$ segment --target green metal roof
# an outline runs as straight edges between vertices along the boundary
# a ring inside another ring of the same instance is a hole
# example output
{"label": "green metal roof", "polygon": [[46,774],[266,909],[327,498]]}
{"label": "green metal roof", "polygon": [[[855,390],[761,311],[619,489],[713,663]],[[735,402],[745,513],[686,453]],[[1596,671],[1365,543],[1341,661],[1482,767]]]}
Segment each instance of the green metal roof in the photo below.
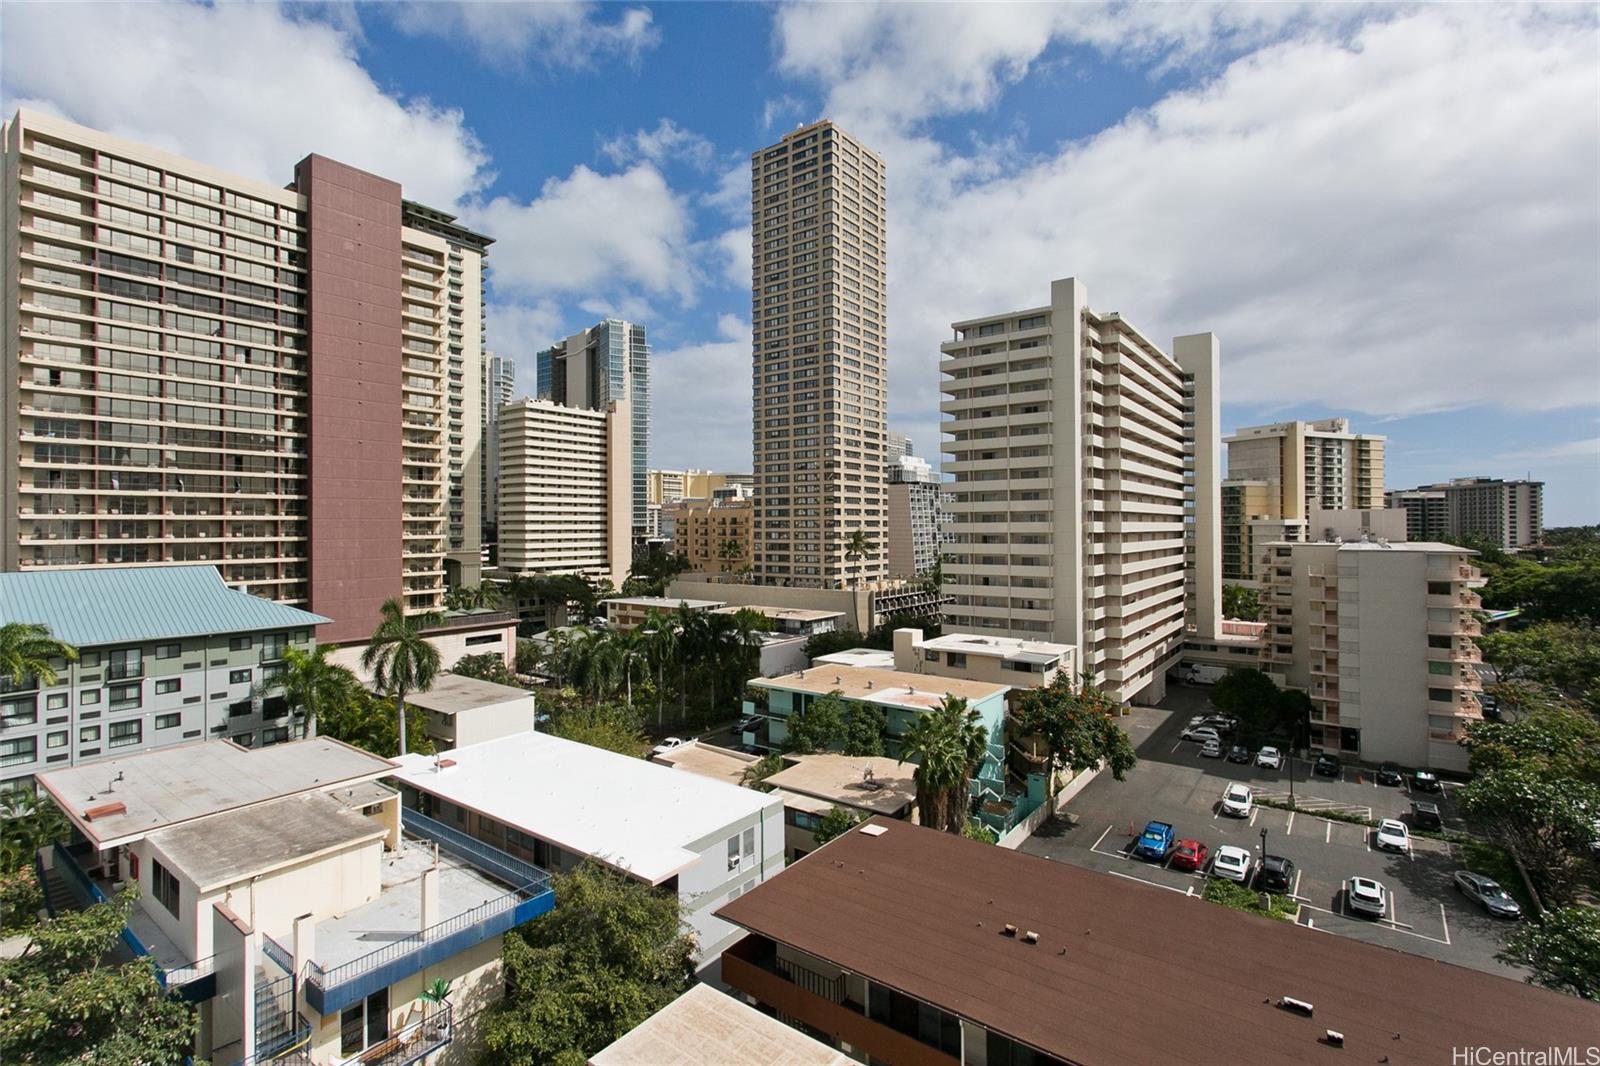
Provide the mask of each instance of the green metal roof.
{"label": "green metal roof", "polygon": [[329,623],[330,619],[227,587],[214,565],[174,565],[145,567],[107,567],[65,570],[41,570],[0,574],[0,622],[44,623],[55,637],[77,647],[312,626]]}

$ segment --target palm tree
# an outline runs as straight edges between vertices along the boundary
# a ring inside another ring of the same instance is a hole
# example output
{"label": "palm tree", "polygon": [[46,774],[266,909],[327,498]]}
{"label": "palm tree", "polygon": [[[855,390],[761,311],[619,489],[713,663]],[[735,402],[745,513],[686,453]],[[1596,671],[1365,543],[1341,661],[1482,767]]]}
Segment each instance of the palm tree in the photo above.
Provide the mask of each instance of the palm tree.
{"label": "palm tree", "polygon": [[967,799],[972,770],[982,761],[987,744],[986,732],[977,710],[968,707],[965,698],[948,695],[939,708],[917,718],[902,737],[901,761],[915,759],[917,766],[914,775],[917,805],[924,825],[958,834],[967,821]]}
{"label": "palm tree", "polygon": [[719,545],[718,552],[722,572],[728,572],[734,569],[734,565],[741,559],[744,553],[743,545],[737,539],[726,539]]}
{"label": "palm tree", "polygon": [[751,673],[759,673],[760,651],[770,625],[767,618],[758,611],[748,608],[740,608],[731,615],[732,628],[730,634],[731,641],[740,652],[738,665],[740,674],[739,680],[747,680]]}
{"label": "palm tree", "polygon": [[34,623],[10,622],[0,626],[0,677],[8,678],[13,686],[24,686],[30,678],[36,678],[41,685],[48,686],[57,683],[58,674],[51,664],[54,659],[63,659],[71,663],[78,659],[78,651],[74,646],[53,637],[48,626]]}
{"label": "palm tree", "polygon": [[374,686],[381,692],[396,699],[399,755],[407,754],[406,709],[405,697],[409,692],[428,691],[440,670],[441,664],[438,649],[423,636],[423,629],[438,621],[435,615],[406,616],[400,598],[386,600],[381,609],[381,619],[361,659],[362,666],[371,672]]}
{"label": "palm tree", "polygon": [[291,709],[305,718],[305,737],[315,736],[318,717],[329,710],[347,705],[361,694],[360,680],[349,669],[327,660],[327,656],[333,649],[333,645],[324,645],[311,650],[288,647],[283,654],[283,668],[281,674],[270,681],[263,681],[263,693],[268,688],[281,687],[284,699]]}
{"label": "palm tree", "polygon": [[485,608],[495,608],[501,605],[503,597],[503,590],[501,585],[493,581],[482,581],[476,590],[477,606]]}
{"label": "palm tree", "polygon": [[847,561],[858,561],[862,564],[857,586],[864,582],[865,570],[865,560],[877,552],[877,545],[865,530],[858,528],[850,536],[846,542],[845,555]]}
{"label": "palm tree", "polygon": [[664,668],[678,656],[678,627],[671,618],[653,610],[647,613],[646,619],[641,628],[648,662],[655,668],[657,701],[657,726],[661,725],[663,716]]}

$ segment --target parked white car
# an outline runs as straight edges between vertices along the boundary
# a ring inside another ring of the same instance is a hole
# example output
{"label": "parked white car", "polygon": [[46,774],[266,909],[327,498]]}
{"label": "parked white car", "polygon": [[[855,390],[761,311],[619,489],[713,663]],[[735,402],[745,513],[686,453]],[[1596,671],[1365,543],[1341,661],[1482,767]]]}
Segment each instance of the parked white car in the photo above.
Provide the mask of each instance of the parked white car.
{"label": "parked white car", "polygon": [[663,741],[652,748],[652,757],[662,755],[684,745],[685,741],[676,737],[667,737]]}
{"label": "parked white car", "polygon": [[1259,767],[1270,768],[1276,770],[1281,769],[1283,761],[1282,753],[1275,747],[1267,746],[1260,749],[1256,756],[1255,765]]}
{"label": "parked white car", "polygon": [[1212,872],[1214,876],[1221,877],[1242,884],[1248,883],[1254,864],[1253,855],[1249,850],[1231,845],[1224,845],[1215,852],[1212,863]]}
{"label": "parked white car", "polygon": [[1186,728],[1181,735],[1182,739],[1204,742],[1214,741],[1220,746],[1222,738],[1216,729],[1208,726]]}
{"label": "parked white car", "polygon": [[1411,849],[1408,827],[1397,819],[1383,819],[1374,832],[1374,844],[1378,849],[1406,853]]}
{"label": "parked white car", "polygon": [[1253,808],[1253,794],[1251,789],[1246,785],[1236,782],[1229,785],[1223,794],[1221,801],[1221,812],[1234,817],[1249,818]]}
{"label": "parked white car", "polygon": [[1383,884],[1371,879],[1360,877],[1351,877],[1347,884],[1347,896],[1351,910],[1357,913],[1372,917],[1383,918],[1387,913],[1387,890]]}

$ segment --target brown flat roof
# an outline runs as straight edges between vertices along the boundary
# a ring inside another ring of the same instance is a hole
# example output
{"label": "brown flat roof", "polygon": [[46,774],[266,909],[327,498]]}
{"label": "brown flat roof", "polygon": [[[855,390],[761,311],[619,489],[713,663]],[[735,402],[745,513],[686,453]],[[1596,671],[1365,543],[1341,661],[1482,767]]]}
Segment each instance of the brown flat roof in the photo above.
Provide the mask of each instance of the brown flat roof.
{"label": "brown flat roof", "polygon": [[[915,801],[914,764],[897,762],[889,757],[855,757],[832,753],[792,755],[784,757],[793,764],[767,778],[766,783],[782,791],[805,795],[820,800],[882,814],[894,814]],[[868,766],[878,787],[874,789],[863,787],[864,771]]]}
{"label": "brown flat roof", "polygon": [[946,693],[975,701],[1008,691],[1009,685],[933,675],[828,663],[810,667],[802,671],[773,678],[752,678],[749,683],[753,687],[776,688],[822,695],[838,690],[846,697],[902,705],[937,706]]}
{"label": "brown flat roof", "polygon": [[[1600,1032],[1600,1006],[1512,980],[1209,904],[1197,898],[875,816],[880,836],[853,830],[716,911],[717,916],[1071,1062],[1089,1064],[1188,1062],[1331,1063],[1330,1054],[1365,1063],[1434,1064],[1451,1062],[1451,1049],[1480,1046],[1501,1049],[1591,1046]],[[1275,1006],[1285,996],[1314,1004],[1314,1018],[1303,1017]],[[1035,944],[1002,934],[1006,923],[1039,933]],[[1342,1053],[1321,1042],[1329,1028],[1345,1034]]]}

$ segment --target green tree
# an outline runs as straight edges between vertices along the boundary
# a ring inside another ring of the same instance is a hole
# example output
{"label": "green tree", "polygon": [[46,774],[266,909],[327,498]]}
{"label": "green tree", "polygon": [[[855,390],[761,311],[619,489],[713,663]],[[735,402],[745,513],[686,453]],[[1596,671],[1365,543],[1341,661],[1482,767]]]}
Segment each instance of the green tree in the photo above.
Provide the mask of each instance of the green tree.
{"label": "green tree", "polygon": [[642,757],[650,745],[642,730],[637,715],[630,709],[613,702],[566,709],[554,716],[551,731],[557,736],[633,757]]}
{"label": "green tree", "polygon": [[51,799],[27,789],[17,789],[0,796],[0,875],[30,868],[36,852],[54,842],[67,840],[70,830],[67,819]]}
{"label": "green tree", "polygon": [[887,730],[887,714],[881,705],[867,701],[859,701],[852,704],[848,713],[842,738],[842,751],[845,755],[862,757],[881,756],[885,754],[884,740]]}
{"label": "green tree", "polygon": [[726,573],[735,570],[742,561],[745,554],[744,544],[740,540],[730,538],[722,541],[717,548],[721,571]]}
{"label": "green tree", "polygon": [[781,754],[771,753],[750,764],[743,772],[740,783],[746,787],[765,792],[770,792],[773,788],[765,783],[767,778],[783,770],[786,764]]}
{"label": "green tree", "polygon": [[441,669],[439,650],[423,636],[423,629],[438,622],[435,615],[406,616],[400,598],[390,598],[381,607],[381,619],[361,657],[362,667],[371,672],[375,689],[393,698],[398,725],[399,755],[407,754],[406,696],[413,692],[427,692]]}
{"label": "green tree", "polygon": [[818,827],[813,832],[816,846],[820,847],[853,828],[864,820],[860,813],[850,809],[834,806],[819,819]]}
{"label": "green tree", "polygon": [[845,737],[845,707],[841,692],[835,690],[822,696],[806,700],[800,709],[788,717],[788,736],[783,747],[786,753],[805,754],[830,750],[838,745]]}
{"label": "green tree", "polygon": [[1544,622],[1518,630],[1506,630],[1486,634],[1476,640],[1486,660],[1497,668],[1501,681],[1529,681],[1549,686],[1584,705],[1591,714],[1600,716],[1600,627],[1566,622]]}
{"label": "green tree", "polygon": [[1281,713],[1283,704],[1278,687],[1264,672],[1256,669],[1233,669],[1214,684],[1210,699],[1217,711],[1238,719],[1241,738],[1256,739],[1272,736],[1282,728]]}
{"label": "green tree", "polygon": [[864,582],[866,566],[866,560],[877,552],[877,544],[864,529],[858,528],[846,540],[845,557],[848,562],[857,562],[861,564],[857,584],[858,589]]}
{"label": "green tree", "polygon": [[1260,616],[1259,594],[1256,589],[1234,584],[1223,585],[1223,618],[1247,621],[1258,621]]}
{"label": "green tree", "polygon": [[867,638],[860,631],[850,629],[815,634],[807,639],[804,652],[809,659],[813,660],[819,657],[859,647],[865,646]]}
{"label": "green tree", "polygon": [[[386,756],[400,749],[398,734],[398,720],[390,703],[383,698],[363,690],[348,702],[325,709],[319,722],[319,734],[346,743],[372,753]],[[406,721],[407,737],[406,751],[422,754],[433,754],[436,746],[427,733],[424,718],[411,715]]]}
{"label": "green tree", "polygon": [[0,677],[8,677],[13,685],[24,686],[31,677],[46,686],[55,684],[59,677],[51,664],[54,659],[62,659],[68,662],[77,662],[78,652],[75,647],[53,637],[47,625],[19,622],[8,622],[0,626]]}
{"label": "green tree", "polygon": [[530,639],[518,639],[516,643],[515,662],[515,673],[527,676],[531,676],[539,672],[543,664],[545,648],[542,644]]}
{"label": "green tree", "polygon": [[325,715],[366,695],[359,680],[349,669],[329,661],[328,656],[335,648],[331,645],[323,645],[311,650],[288,647],[283,651],[283,670],[277,678],[263,681],[261,687],[262,695],[274,688],[279,688],[289,709],[304,719],[304,736],[316,736],[319,722]]}
{"label": "green tree", "polygon": [[550,913],[506,935],[504,945],[506,997],[489,1012],[484,1027],[482,1062],[503,1066],[581,1066],[593,1055],[687,990],[693,978],[693,940],[682,932],[684,920],[676,893],[661,893],[637,881],[589,862],[555,879],[556,906]]}
{"label": "green tree", "polygon": [[1590,906],[1572,906],[1545,913],[1538,921],[1523,922],[1496,958],[1509,964],[1525,966],[1532,970],[1527,982],[1589,1000],[1600,1000],[1600,911]]}
{"label": "green tree", "polygon": [[518,687],[516,676],[505,664],[504,656],[496,651],[481,654],[461,656],[451,668],[450,672],[458,675],[509,686]]}
{"label": "green tree", "polygon": [[1110,769],[1115,780],[1122,781],[1137,762],[1131,740],[1115,719],[1118,709],[1116,701],[1093,685],[1087,674],[1076,691],[1068,675],[1062,671],[1046,686],[1025,690],[1016,698],[1014,714],[1019,733],[1039,735],[1045,747],[1050,796],[1055,796],[1057,771],[1068,770],[1075,774],[1103,765]]}
{"label": "green tree", "polygon": [[983,760],[988,738],[980,715],[964,698],[947,695],[939,708],[917,716],[902,738],[901,761],[915,761],[914,781],[918,811],[923,825],[959,834],[968,819],[970,779]]}
{"label": "green tree", "polygon": [[969,818],[963,825],[960,831],[961,837],[997,846],[998,840],[993,832],[975,819]]}
{"label": "green tree", "polygon": [[137,894],[131,888],[114,900],[36,923],[27,946],[18,957],[0,960],[0,1061],[12,1064],[94,1063],[98,1066],[131,1066],[182,1062],[192,1051],[198,1022],[193,1006],[163,992],[148,958],[116,964],[121,934]]}
{"label": "green tree", "polygon": [[1480,774],[1455,793],[1461,812],[1492,841],[1507,850],[1525,873],[1535,905],[1542,910],[1572,902],[1583,855],[1596,843],[1595,811],[1600,811],[1600,789],[1589,782],[1545,776],[1526,765],[1512,765]]}

